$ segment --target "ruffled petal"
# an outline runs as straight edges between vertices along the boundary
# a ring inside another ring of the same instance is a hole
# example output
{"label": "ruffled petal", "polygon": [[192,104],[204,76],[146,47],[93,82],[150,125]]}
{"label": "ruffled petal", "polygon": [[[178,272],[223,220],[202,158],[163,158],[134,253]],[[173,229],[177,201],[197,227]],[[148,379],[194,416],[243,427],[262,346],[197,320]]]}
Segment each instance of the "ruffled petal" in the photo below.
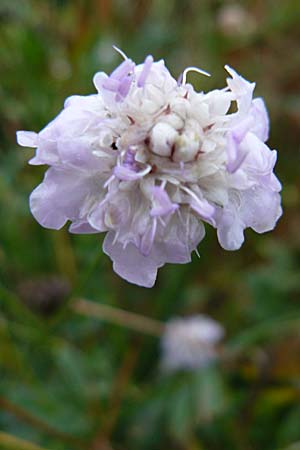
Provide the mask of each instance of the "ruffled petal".
{"label": "ruffled petal", "polygon": [[217,228],[218,239],[222,247],[228,250],[236,250],[240,248],[244,241],[244,229],[250,228],[259,233],[263,233],[272,230],[275,226],[282,213],[281,202],[281,196],[276,192],[258,187],[254,187],[245,191],[233,193],[229,202],[219,214],[219,218]]}
{"label": "ruffled petal", "polygon": [[257,187],[243,193],[243,207],[241,213],[243,220],[247,227],[251,227],[255,232],[262,233],[273,230],[277,221],[282,214],[281,199],[279,193]]}
{"label": "ruffled petal", "polygon": [[220,220],[218,224],[217,233],[218,239],[221,246],[226,250],[238,250],[242,245],[244,241],[244,233],[243,231],[245,227],[242,221],[238,217],[234,208],[227,207],[223,212]]}
{"label": "ruffled petal", "polygon": [[197,247],[205,235],[205,229],[203,223],[196,218],[194,214],[183,211],[180,216],[176,215],[173,216],[168,225],[163,231],[162,235],[157,237],[157,239],[154,250],[165,263],[176,263],[183,264],[191,261],[191,253],[198,248]]}
{"label": "ruffled petal", "polygon": [[163,265],[162,260],[157,260],[150,255],[146,257],[142,255],[137,247],[133,243],[128,243],[125,248],[122,244],[118,242],[114,243],[115,233],[110,231],[106,236],[103,245],[103,251],[113,260],[113,268],[116,273],[127,281],[138,285],[139,286],[151,288],[154,284],[157,276],[157,269]]}
{"label": "ruffled petal", "polygon": [[264,142],[266,142],[269,136],[269,119],[267,110],[264,102],[262,98],[255,98],[252,102],[250,113],[255,120],[251,130],[256,136]]}
{"label": "ruffled petal", "polygon": [[87,221],[83,220],[78,220],[80,221],[74,222],[72,223],[69,228],[69,232],[75,234],[94,234],[99,233],[99,230],[96,229],[91,226]]}
{"label": "ruffled petal", "polygon": [[241,113],[247,113],[251,105],[253,92],[255,87],[255,83],[251,83],[238,74],[236,71],[227,65],[226,64],[225,68],[232,78],[227,78],[227,82],[228,86],[233,93],[236,97],[238,108]]}
{"label": "ruffled petal", "polygon": [[84,207],[85,202],[91,193],[92,189],[90,180],[83,176],[79,173],[75,174],[73,170],[72,171],[59,168],[51,168],[46,172],[44,180],[32,193],[30,197],[30,204],[31,212],[39,223],[46,228],[59,229],[69,220],[76,221],[81,218],[81,211]]}

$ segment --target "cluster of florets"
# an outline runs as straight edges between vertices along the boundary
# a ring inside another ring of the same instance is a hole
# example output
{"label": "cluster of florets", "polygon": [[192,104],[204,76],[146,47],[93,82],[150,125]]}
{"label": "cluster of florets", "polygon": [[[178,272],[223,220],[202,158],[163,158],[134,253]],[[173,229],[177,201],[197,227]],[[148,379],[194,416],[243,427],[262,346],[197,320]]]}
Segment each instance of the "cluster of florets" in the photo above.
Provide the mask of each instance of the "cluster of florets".
{"label": "cluster of florets", "polygon": [[184,318],[176,318],[171,320],[166,324],[164,333],[161,340],[162,354],[162,359],[161,364],[163,369],[167,371],[186,370],[192,370],[205,367],[217,359],[219,355],[218,345],[225,334],[224,328],[217,322],[208,316],[202,315],[196,315]]}
{"label": "cluster of florets", "polygon": [[[43,181],[32,193],[30,199],[31,211],[39,223],[48,228],[59,229],[71,220],[70,233],[89,233],[108,232],[105,238],[103,248],[113,261],[114,270],[124,279],[142,286],[151,287],[155,281],[158,268],[167,263],[188,263],[192,253],[204,237],[204,221],[217,229],[218,240],[224,249],[237,250],[244,242],[244,229],[250,227],[260,233],[273,229],[281,211],[279,190],[281,186],[273,171],[276,160],[276,151],[271,151],[265,143],[268,137],[268,116],[263,100],[259,98],[253,100],[252,96],[255,84],[247,81],[230,68],[226,68],[230,75],[226,88],[205,93],[195,91],[192,85],[185,82],[188,68],[178,82],[173,78],[162,60],[154,62],[152,56],[148,56],[143,64],[137,65],[125,56],[125,60],[108,76],[102,72],[95,74],[94,81],[98,93],[87,96],[72,96],[66,100],[63,111],[38,134],[31,132],[18,131],[18,141],[21,146],[37,147],[36,154],[29,162],[34,165],[46,164],[50,166]],[[229,112],[233,102],[236,106],[236,112]]]}

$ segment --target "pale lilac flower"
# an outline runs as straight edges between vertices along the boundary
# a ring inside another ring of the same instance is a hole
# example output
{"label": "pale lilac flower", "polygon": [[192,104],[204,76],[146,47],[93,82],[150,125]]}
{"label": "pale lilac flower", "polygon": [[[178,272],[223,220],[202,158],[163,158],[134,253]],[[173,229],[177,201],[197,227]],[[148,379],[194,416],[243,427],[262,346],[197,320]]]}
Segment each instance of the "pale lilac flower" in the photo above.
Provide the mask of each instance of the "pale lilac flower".
{"label": "pale lilac flower", "polygon": [[164,370],[169,371],[173,371],[181,369],[188,370],[192,370],[204,367],[218,358],[218,350],[217,346],[225,334],[224,329],[220,324],[208,316],[202,315],[189,316],[191,317],[173,319],[167,322],[161,341],[162,357],[161,365]]}
{"label": "pale lilac flower", "polygon": [[216,18],[216,25],[224,35],[230,37],[239,39],[239,38],[253,34],[257,29],[259,25],[254,15],[244,6],[239,3],[230,3],[228,4],[224,2],[219,11]]}
{"label": "pale lilac flower", "polygon": [[[162,59],[156,63],[150,55],[143,64],[137,65],[124,55],[124,60],[109,76],[102,72],[97,73],[93,79],[98,93],[87,96],[72,96],[66,100],[63,111],[39,133],[18,131],[19,145],[36,148],[36,153],[29,163],[35,165],[45,164],[49,166],[43,182],[32,192],[30,199],[31,212],[40,224],[47,228],[60,229],[69,220],[71,233],[87,233],[108,232],[105,238],[103,248],[113,261],[114,270],[129,282],[148,287],[154,286],[158,268],[167,263],[188,263],[191,259],[191,253],[204,237],[204,221],[217,229],[218,238],[222,247],[229,250],[237,250],[244,242],[244,229],[249,227],[260,233],[273,229],[281,213],[280,184],[273,172],[277,152],[269,149],[265,143],[269,131],[268,115],[262,98],[252,99],[255,83],[249,83],[230,68],[226,68],[230,75],[225,88],[208,92],[196,92],[185,80],[190,69],[206,74],[197,68],[186,68],[178,82],[171,76]],[[236,112],[229,113],[233,101],[237,107]]]}

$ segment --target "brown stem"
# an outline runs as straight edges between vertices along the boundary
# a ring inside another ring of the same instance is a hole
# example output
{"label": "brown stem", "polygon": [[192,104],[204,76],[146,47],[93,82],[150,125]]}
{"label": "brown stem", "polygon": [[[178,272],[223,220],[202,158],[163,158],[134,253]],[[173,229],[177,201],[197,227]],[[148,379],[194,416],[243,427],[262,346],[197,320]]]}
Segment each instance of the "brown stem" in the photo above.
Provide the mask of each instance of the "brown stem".
{"label": "brown stem", "polygon": [[101,429],[94,438],[92,443],[91,450],[107,450],[111,448],[109,442],[112,433],[118,418],[124,395],[136,364],[140,349],[140,343],[130,347],[126,353],[119,370],[111,392],[107,410],[111,413],[103,420],[103,423]]}
{"label": "brown stem", "polygon": [[164,329],[164,324],[161,322],[144,316],[107,305],[96,303],[83,299],[78,299],[71,304],[71,308],[77,313],[90,317],[97,318],[114,323],[139,332],[151,335],[156,337],[160,337]]}

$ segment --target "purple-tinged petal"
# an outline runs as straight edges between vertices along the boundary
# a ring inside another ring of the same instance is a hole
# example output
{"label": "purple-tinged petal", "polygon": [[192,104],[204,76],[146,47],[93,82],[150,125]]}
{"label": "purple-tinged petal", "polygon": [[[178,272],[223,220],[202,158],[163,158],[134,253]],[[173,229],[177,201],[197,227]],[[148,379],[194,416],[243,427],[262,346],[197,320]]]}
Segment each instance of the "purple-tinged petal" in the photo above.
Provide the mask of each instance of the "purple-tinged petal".
{"label": "purple-tinged petal", "polygon": [[243,192],[241,215],[242,218],[247,227],[251,227],[255,232],[262,233],[273,230],[277,221],[282,214],[281,199],[279,193],[258,187],[253,189]]}
{"label": "purple-tinged petal", "polygon": [[88,111],[93,112],[93,107],[99,104],[101,105],[101,98],[96,94],[92,94],[84,96],[76,95],[72,95],[67,98],[64,103],[64,109],[70,108],[70,107],[75,111],[79,112],[80,110],[83,111]]}
{"label": "purple-tinged petal", "polygon": [[44,180],[32,193],[30,197],[30,204],[31,212],[39,223],[46,228],[59,229],[69,220],[75,221],[80,219],[80,213],[86,199],[90,194],[92,189],[90,181],[81,175],[80,172],[74,174],[74,170],[69,170],[51,167],[46,173]]}
{"label": "purple-tinged petal", "polygon": [[204,220],[213,224],[214,224],[214,221],[215,207],[205,200],[203,199],[196,202],[196,201],[192,200],[190,204],[191,208]]}
{"label": "purple-tinged petal", "polygon": [[250,130],[260,139],[264,142],[266,142],[269,136],[269,118],[267,110],[264,102],[262,98],[257,98],[253,100],[250,112],[254,119],[254,124]]}
{"label": "purple-tinged petal", "polygon": [[247,155],[248,151],[247,149],[241,147],[240,145],[245,138],[254,122],[253,116],[249,116],[233,128],[227,133],[227,157],[228,155],[227,169],[229,173],[233,173],[237,171],[244,161]]}
{"label": "purple-tinged petal", "polygon": [[122,100],[128,95],[132,82],[133,78],[132,75],[129,75],[125,77],[120,81],[118,91],[116,98],[117,101],[121,101]]}
{"label": "purple-tinged petal", "polygon": [[96,204],[88,216],[88,221],[92,227],[100,231],[114,230],[118,230],[124,226],[128,219],[130,215],[131,210],[131,206],[129,201],[126,195],[115,197],[110,191],[103,199],[103,200]]}
{"label": "purple-tinged petal", "polygon": [[153,220],[151,225],[149,226],[144,234],[141,239],[140,246],[139,248],[141,253],[145,256],[149,256],[150,253],[152,249],[155,237],[156,230],[157,226],[157,220]]}
{"label": "purple-tinged petal", "polygon": [[182,187],[182,191],[183,190],[190,196],[189,203],[191,207],[201,218],[207,222],[212,224],[214,227],[215,223],[215,207],[208,202],[205,198],[201,198],[192,190],[186,187]]}
{"label": "purple-tinged petal", "polygon": [[262,180],[269,188],[270,189],[275,192],[279,192],[282,190],[282,186],[280,182],[274,173],[271,173],[267,178],[267,180]]}
{"label": "purple-tinged petal", "polygon": [[123,78],[129,74],[134,70],[135,64],[131,59],[126,59],[110,74],[110,78],[116,79],[121,81]]}
{"label": "purple-tinged petal", "polygon": [[251,171],[254,175],[257,174],[257,176],[262,175],[268,175],[272,172],[276,162],[277,158],[277,151],[271,151],[268,146],[261,141],[256,135],[252,133],[248,133],[244,141],[244,145],[249,149],[247,156],[246,163],[249,171]]}
{"label": "purple-tinged petal", "polygon": [[229,173],[235,173],[240,167],[246,158],[248,153],[246,150],[242,150],[240,146],[240,140],[235,137],[234,133],[230,132],[228,132],[227,137],[227,153],[228,159],[226,168]]}
{"label": "purple-tinged petal", "polygon": [[157,186],[152,189],[153,205],[152,210],[151,208],[150,215],[153,217],[160,216],[164,216],[175,212],[176,209],[178,209],[179,205],[171,202],[171,201],[167,193],[163,188]]}
{"label": "purple-tinged petal", "polygon": [[244,241],[244,229],[250,227],[255,231],[259,233],[263,233],[272,230],[282,213],[281,203],[281,199],[278,193],[260,187],[256,187],[245,191],[235,192],[231,197],[229,202],[220,213],[217,226],[218,230],[218,238],[221,246],[227,250],[236,250],[240,248]]}
{"label": "purple-tinged petal", "polygon": [[134,181],[140,179],[150,172],[151,170],[151,166],[147,166],[144,170],[137,172],[127,167],[121,166],[115,166],[114,171],[114,175],[119,179],[125,181]]}
{"label": "purple-tinged petal", "polygon": [[105,207],[106,199],[107,198],[104,199],[98,203],[89,214],[87,219],[91,227],[95,229],[99,232],[107,231],[107,227],[104,222]]}
{"label": "purple-tinged petal", "polygon": [[110,160],[106,158],[99,158],[94,154],[90,143],[78,138],[79,139],[73,139],[59,140],[57,144],[57,149],[60,160],[62,164],[76,167],[79,169],[89,171],[91,173],[98,170],[103,173],[110,170],[109,164]]}
{"label": "purple-tinged petal", "polygon": [[103,83],[109,79],[109,78],[106,73],[102,72],[98,72],[94,75],[93,79],[93,83],[98,92],[101,93],[103,88]]}
{"label": "purple-tinged petal", "polygon": [[173,263],[184,264],[191,261],[191,253],[198,248],[197,247],[205,235],[205,229],[203,223],[198,220],[193,214],[183,210],[180,214],[174,214],[166,227],[161,229],[161,236],[158,236],[157,241],[153,249],[165,263]]}
{"label": "purple-tinged petal", "polygon": [[242,245],[244,241],[244,233],[243,231],[245,227],[244,225],[237,216],[235,211],[229,208],[225,208],[223,212],[222,217],[218,225],[217,232],[218,239],[221,246],[226,250],[238,250]]}
{"label": "purple-tinged petal", "polygon": [[254,123],[254,121],[253,117],[249,116],[240,122],[233,128],[232,128],[231,132],[235,139],[238,143],[241,143],[244,138],[251,128]]}
{"label": "purple-tinged petal", "polygon": [[81,220],[74,222],[70,225],[69,230],[70,233],[77,234],[92,234],[99,233],[99,230],[92,227],[87,221],[82,220],[80,221]]}
{"label": "purple-tinged petal", "polygon": [[109,232],[104,239],[103,250],[113,261],[113,268],[116,273],[127,281],[136,284],[140,286],[149,288],[153,286],[155,282],[157,274],[157,269],[163,265],[163,261],[157,261],[149,256],[143,256],[137,247],[132,243],[128,243],[125,248],[119,241],[114,243],[115,233],[113,232]]}
{"label": "purple-tinged petal", "polygon": [[149,74],[153,63],[153,59],[152,55],[148,55],[145,60],[142,71],[141,72],[138,79],[137,86],[139,87],[143,87]]}
{"label": "purple-tinged petal", "polygon": [[235,95],[237,100],[238,108],[240,112],[244,113],[248,112],[251,105],[253,92],[255,87],[255,83],[251,83],[238,74],[236,71],[227,65],[226,64],[225,68],[232,78],[227,78],[227,83],[229,88]]}
{"label": "purple-tinged petal", "polygon": [[105,79],[104,79],[102,84],[102,88],[103,88],[109,91],[113,92],[117,92],[119,88],[120,84],[120,81],[116,79],[110,77]]}

